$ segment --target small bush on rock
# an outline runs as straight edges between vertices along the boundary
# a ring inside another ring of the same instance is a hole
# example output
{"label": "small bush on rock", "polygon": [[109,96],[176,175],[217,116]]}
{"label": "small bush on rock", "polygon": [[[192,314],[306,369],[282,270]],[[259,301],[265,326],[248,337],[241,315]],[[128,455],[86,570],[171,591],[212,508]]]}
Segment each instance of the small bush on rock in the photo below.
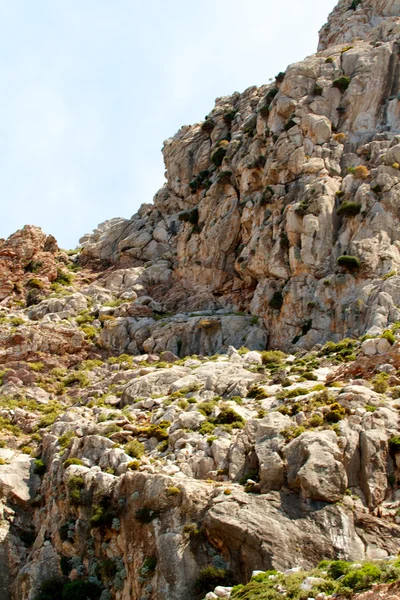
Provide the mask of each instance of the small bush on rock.
{"label": "small bush on rock", "polygon": [[68,479],[68,484],[69,495],[70,499],[73,504],[78,504],[82,501],[83,495],[84,481],[82,476],[73,475]]}
{"label": "small bush on rock", "polygon": [[380,373],[374,377],[373,382],[373,388],[375,392],[383,394],[388,390],[389,384],[387,380],[388,380],[388,374],[384,373]]}
{"label": "small bush on rock", "polygon": [[330,411],[326,414],[325,418],[328,423],[337,423],[344,418],[344,417],[346,413],[345,409],[338,403],[335,403],[330,406]]}
{"label": "small bush on rock", "polygon": [[360,166],[353,167],[349,167],[348,170],[349,173],[352,174],[355,179],[366,179],[370,176],[370,172],[367,168],[367,167],[363,165],[358,165]]}
{"label": "small bush on rock", "polygon": [[361,264],[361,262],[359,258],[354,256],[346,255],[341,255],[337,260],[337,264],[340,266],[344,267],[350,271],[352,271],[360,268]]}
{"label": "small bush on rock", "polygon": [[139,459],[142,457],[145,451],[145,448],[143,444],[137,440],[131,440],[133,441],[127,443],[124,448],[125,453],[132,457],[132,458]]}
{"label": "small bush on rock", "polygon": [[83,465],[83,461],[81,459],[70,457],[72,458],[68,458],[63,464],[64,468],[67,468],[72,465]]}
{"label": "small bush on rock", "polygon": [[80,580],[76,580],[66,584],[62,589],[62,600],[99,600],[101,593],[101,589],[96,583],[89,581]]}
{"label": "small bush on rock", "polygon": [[147,507],[143,507],[143,508],[138,509],[135,514],[135,518],[140,522],[144,524],[148,524],[149,523],[153,520],[159,517],[160,513]]}
{"label": "small bush on rock", "polygon": [[361,208],[361,204],[352,202],[343,202],[340,206],[337,211],[338,216],[355,216],[360,213]]}
{"label": "small bush on rock", "polygon": [[380,337],[385,339],[392,345],[396,342],[396,338],[392,331],[390,330],[385,330]]}
{"label": "small bush on rock", "polygon": [[361,568],[349,570],[344,576],[341,582],[341,586],[349,588],[356,592],[366,589],[371,586],[374,582],[379,580],[382,573],[381,569],[376,565],[372,563],[364,563]]}
{"label": "small bush on rock", "polygon": [[248,396],[250,398],[254,398],[258,400],[260,400],[264,398],[268,398],[268,395],[266,391],[258,385],[256,384],[249,389]]}
{"label": "small bush on rock", "polygon": [[396,453],[400,452],[400,436],[394,436],[389,439],[389,447],[391,451],[391,452]]}
{"label": "small bush on rock", "polygon": [[344,76],[333,81],[332,86],[338,89],[343,93],[346,91],[350,83],[350,77]]}
{"label": "small bush on rock", "polygon": [[281,351],[277,350],[278,351],[262,351],[261,353],[262,363],[268,367],[268,366],[273,365],[273,366],[281,364],[286,357],[285,353]]}
{"label": "small bush on rock", "polygon": [[215,127],[215,123],[213,119],[207,117],[205,121],[203,123],[201,127],[202,131],[208,134],[210,134],[214,128]]}
{"label": "small bush on rock", "polygon": [[220,412],[216,418],[214,422],[217,424],[230,424],[236,427],[240,428],[244,426],[245,422],[242,416],[241,416],[232,409],[234,408],[226,407],[222,407]]}
{"label": "small bush on rock", "polygon": [[196,581],[195,585],[196,591],[205,593],[213,589],[218,586],[228,586],[232,585],[233,581],[232,575],[227,570],[210,566],[206,568],[201,571],[199,576]]}
{"label": "small bush on rock", "polygon": [[34,462],[34,473],[40,476],[44,474],[46,470],[46,465],[42,459],[36,459]]}
{"label": "small bush on rock", "polygon": [[269,302],[269,306],[275,310],[280,310],[283,304],[283,295],[281,291],[276,291],[273,295]]}
{"label": "small bush on rock", "polygon": [[211,156],[211,161],[216,167],[220,167],[221,166],[226,153],[226,149],[223,147],[218,147]]}
{"label": "small bush on rock", "polygon": [[39,592],[34,598],[34,600],[62,600],[62,591],[63,583],[61,579],[57,577],[42,581]]}

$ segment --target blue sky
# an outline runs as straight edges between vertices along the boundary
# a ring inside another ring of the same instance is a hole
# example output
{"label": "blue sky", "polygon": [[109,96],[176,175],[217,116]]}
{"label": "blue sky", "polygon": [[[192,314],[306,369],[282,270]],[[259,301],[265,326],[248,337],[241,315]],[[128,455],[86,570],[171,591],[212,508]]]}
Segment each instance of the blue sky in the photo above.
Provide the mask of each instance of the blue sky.
{"label": "blue sky", "polygon": [[106,219],[118,216],[130,217],[143,202],[149,202],[164,180],[164,168],[161,152],[163,141],[174,134],[182,125],[198,122],[213,108],[215,98],[265,83],[288,65],[314,52],[317,45],[317,33],[335,4],[336,0],[287,0],[281,3],[269,0],[203,0],[197,3],[180,0],[79,0],[0,0],[0,157],[1,163],[0,190],[1,204],[0,237],[6,237],[27,223],[37,225],[57,238],[61,247],[70,248],[77,246],[79,237]]}

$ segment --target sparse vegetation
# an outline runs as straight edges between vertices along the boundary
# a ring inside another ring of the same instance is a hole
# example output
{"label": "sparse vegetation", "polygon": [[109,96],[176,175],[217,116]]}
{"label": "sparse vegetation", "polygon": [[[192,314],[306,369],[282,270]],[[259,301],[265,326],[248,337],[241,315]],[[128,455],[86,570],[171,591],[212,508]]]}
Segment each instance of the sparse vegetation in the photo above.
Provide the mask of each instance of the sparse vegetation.
{"label": "sparse vegetation", "polygon": [[361,204],[353,202],[343,202],[340,206],[337,211],[338,216],[355,216],[360,213],[361,208]]}
{"label": "sparse vegetation", "polygon": [[338,89],[343,93],[346,91],[350,83],[350,77],[344,76],[341,77],[333,81],[332,86],[333,87]]}
{"label": "sparse vegetation", "polygon": [[361,262],[359,258],[355,256],[345,255],[341,255],[337,260],[337,264],[342,267],[346,268],[347,270],[352,271],[359,269],[361,265]]}

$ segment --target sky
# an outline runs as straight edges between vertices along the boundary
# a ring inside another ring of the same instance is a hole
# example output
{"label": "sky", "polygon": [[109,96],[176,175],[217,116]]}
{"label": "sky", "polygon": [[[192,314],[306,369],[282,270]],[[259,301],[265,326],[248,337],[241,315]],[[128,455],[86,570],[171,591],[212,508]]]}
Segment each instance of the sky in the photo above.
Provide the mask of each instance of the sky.
{"label": "sky", "polygon": [[181,126],[202,121],[214,106],[215,98],[243,90],[252,85],[261,85],[291,64],[316,51],[319,31],[337,0],[287,0],[283,3],[270,0],[205,0],[198,2],[170,0],[0,0],[0,196],[1,200],[0,237],[7,237],[26,224],[33,224],[54,235],[62,248],[75,248],[81,235],[93,230],[102,221],[115,217],[131,217],[143,202],[148,203],[165,180],[161,150],[164,140],[173,136]]}

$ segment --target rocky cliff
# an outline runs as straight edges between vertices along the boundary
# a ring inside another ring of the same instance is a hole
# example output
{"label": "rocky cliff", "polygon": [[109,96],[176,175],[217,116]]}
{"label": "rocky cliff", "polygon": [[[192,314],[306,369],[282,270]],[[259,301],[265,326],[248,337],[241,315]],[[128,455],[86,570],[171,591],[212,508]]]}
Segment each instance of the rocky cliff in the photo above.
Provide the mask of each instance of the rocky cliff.
{"label": "rocky cliff", "polygon": [[399,50],[400,4],[397,0],[341,0],[320,32],[319,52],[277,75],[275,83],[219,99],[203,123],[184,127],[163,145],[167,183],[130,219],[113,219],[82,238],[78,251],[60,251],[54,238],[29,225],[0,244],[0,600],[181,600],[205,598],[322,600],[331,597],[398,598],[400,525],[400,438],[399,434],[400,360],[400,237],[398,205],[400,174]]}

